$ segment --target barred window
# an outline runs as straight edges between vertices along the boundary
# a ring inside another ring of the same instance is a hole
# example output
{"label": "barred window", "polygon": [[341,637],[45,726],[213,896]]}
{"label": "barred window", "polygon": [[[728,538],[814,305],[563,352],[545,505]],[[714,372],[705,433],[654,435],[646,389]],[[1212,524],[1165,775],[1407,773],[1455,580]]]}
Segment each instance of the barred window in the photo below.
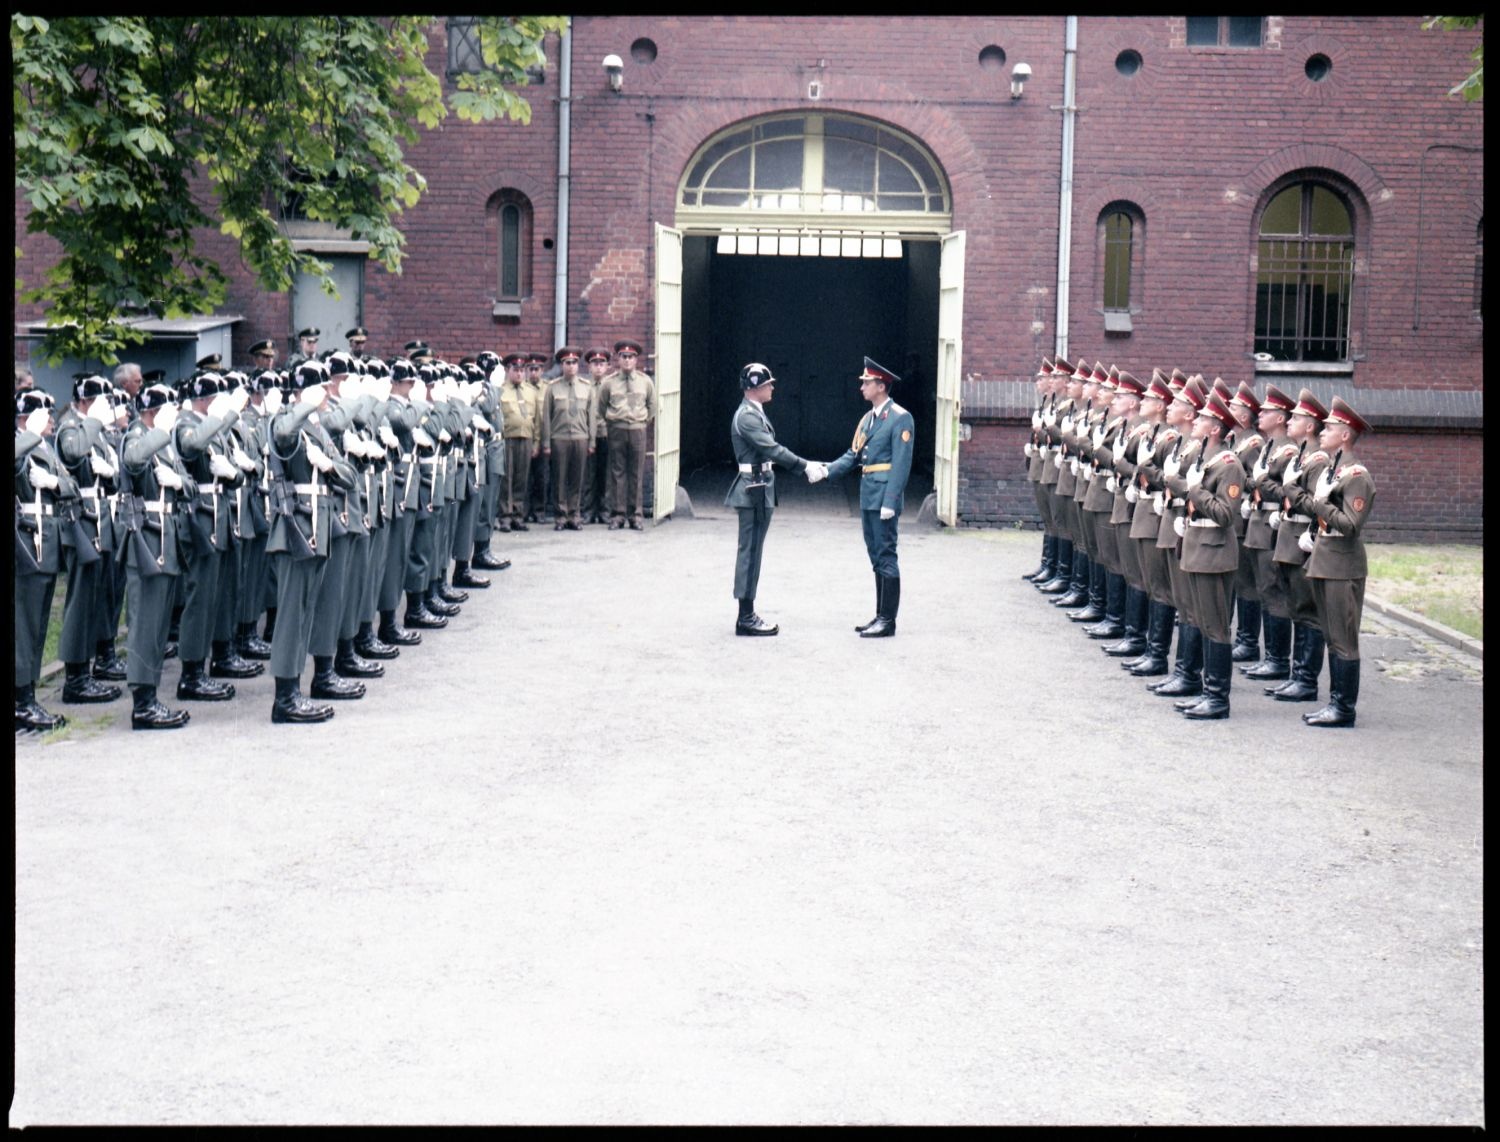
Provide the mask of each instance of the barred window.
{"label": "barred window", "polygon": [[1355,250],[1353,216],[1347,201],[1329,186],[1315,182],[1298,182],[1278,192],[1264,209],[1259,230],[1255,333],[1255,352],[1269,354],[1273,361],[1347,361]]}
{"label": "barred window", "polygon": [[[449,16],[447,20],[447,74],[450,79],[461,74],[477,74],[485,69],[477,17],[471,16]],[[545,83],[545,67],[539,66],[527,69],[528,84],[536,85]]]}
{"label": "barred window", "polygon": [[1189,46],[1205,46],[1255,48],[1262,46],[1263,28],[1263,16],[1188,16],[1186,20],[1186,41]]}

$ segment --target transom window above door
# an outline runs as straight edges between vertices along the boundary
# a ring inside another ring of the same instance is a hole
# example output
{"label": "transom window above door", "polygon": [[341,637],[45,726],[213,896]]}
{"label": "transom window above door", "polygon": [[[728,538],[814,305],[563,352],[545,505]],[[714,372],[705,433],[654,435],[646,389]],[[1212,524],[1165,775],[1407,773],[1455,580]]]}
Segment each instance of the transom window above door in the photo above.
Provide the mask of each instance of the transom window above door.
{"label": "transom window above door", "polygon": [[770,117],[735,126],[709,140],[688,165],[678,201],[683,215],[751,212],[796,215],[903,214],[929,222],[952,214],[948,188],[929,153],[912,138],[873,121],[850,116],[800,115]]}

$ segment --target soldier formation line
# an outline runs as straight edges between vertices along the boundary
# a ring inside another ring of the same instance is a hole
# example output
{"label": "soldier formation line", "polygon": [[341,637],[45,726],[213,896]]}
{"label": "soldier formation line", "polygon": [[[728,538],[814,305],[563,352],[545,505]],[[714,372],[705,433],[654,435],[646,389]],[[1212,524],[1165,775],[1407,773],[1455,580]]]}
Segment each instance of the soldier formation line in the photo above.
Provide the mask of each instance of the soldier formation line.
{"label": "soldier formation line", "polygon": [[[173,729],[189,723],[188,711],[168,708],[158,695],[164,659],[180,657],[179,701],[228,701],[235,697],[233,681],[272,671],[274,723],[317,723],[334,717],[333,701],[357,700],[390,660],[457,615],[470,590],[491,585],[479,572],[510,566],[489,551],[493,532],[524,531],[552,508],[555,530],[581,529],[586,522],[641,530],[647,429],[657,410],[654,383],[638,366],[642,345],[627,338],[606,349],[480,355],[449,365],[418,341],[388,361],[365,355],[366,331],[349,331],[350,350],[316,355],[319,330],[303,329],[298,353],[277,371],[274,342],[256,343],[249,370],[226,369],[214,355],[173,388],[135,366],[74,378],[73,401],[54,418],[54,399],[17,376],[15,476],[16,731],[47,731],[66,723],[35,697],[57,579],[66,589],[58,653],[65,665],[63,703],[108,703],[131,691],[135,729]],[[122,612],[126,623],[126,659],[116,654]],[[300,690],[308,656],[315,664],[308,695]],[[561,373],[545,384],[542,370],[554,360]]]}

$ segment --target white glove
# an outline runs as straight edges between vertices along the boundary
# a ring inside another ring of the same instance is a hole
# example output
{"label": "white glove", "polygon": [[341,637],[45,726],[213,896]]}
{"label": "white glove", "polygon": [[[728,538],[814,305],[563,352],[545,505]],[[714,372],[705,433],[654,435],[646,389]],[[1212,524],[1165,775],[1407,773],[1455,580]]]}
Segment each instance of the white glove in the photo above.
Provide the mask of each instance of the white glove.
{"label": "white glove", "polygon": [[1241,507],[1242,518],[1249,519],[1252,513],[1252,506],[1248,496],[1242,500]]}
{"label": "white glove", "polygon": [[30,481],[34,488],[53,490],[59,486],[59,481],[56,475],[35,463],[31,463],[29,471]]}
{"label": "white glove", "polygon": [[894,518],[896,513],[893,508],[887,507],[882,507],[880,510],[880,518],[884,521]]}
{"label": "white glove", "polygon": [[414,442],[426,448],[432,448],[435,446],[432,438],[428,435],[424,429],[420,427],[415,427],[412,433]]}
{"label": "white glove", "polygon": [[381,441],[388,447],[399,448],[399,443],[398,439],[388,425],[383,424],[377,429],[377,433]]}
{"label": "white glove", "polygon": [[1164,515],[1164,493],[1160,491],[1153,493],[1153,512],[1159,516]]}
{"label": "white glove", "polygon": [[1313,550],[1314,542],[1311,529],[1303,532],[1298,541],[1299,548],[1304,552],[1310,554]]}
{"label": "white glove", "polygon": [[236,413],[242,412],[248,403],[250,398],[250,393],[247,387],[243,386],[228,394],[228,398],[233,408]]}
{"label": "white glove", "polygon": [[281,410],[283,403],[283,394],[279,388],[272,388],[265,393],[263,399],[263,405],[268,415],[274,416]]}
{"label": "white glove", "polygon": [[1023,454],[1030,459],[1034,452],[1033,444],[1029,441],[1025,443],[1023,450]]}
{"label": "white glove", "polygon": [[316,408],[321,407],[325,398],[324,388],[321,383],[308,386],[301,390],[298,399],[299,404]]}
{"label": "white glove", "polygon": [[232,479],[236,474],[235,469],[224,456],[215,452],[210,452],[210,470],[215,477],[221,479]]}
{"label": "white glove", "polygon": [[1180,516],[1174,518],[1173,525],[1175,533],[1180,537],[1185,536],[1186,528],[1186,522],[1184,517]]}
{"label": "white glove", "polygon": [[232,455],[233,462],[243,471],[252,473],[255,469],[255,463],[243,450],[238,444],[233,446]]}
{"label": "white glove", "polygon": [[1115,493],[1118,489],[1118,481],[1116,476],[1112,475],[1108,477],[1106,484],[1106,488],[1109,493]]}
{"label": "white glove", "polygon": [[117,475],[118,468],[112,457],[108,456],[104,452],[95,451],[92,455],[92,461],[94,472],[98,475],[110,477]]}
{"label": "white glove", "polygon": [[1268,518],[1269,527],[1273,530],[1278,530],[1281,524],[1282,515],[1280,510],[1276,509],[1271,512]]}
{"label": "white glove", "polygon": [[1189,489],[1198,487],[1202,484],[1203,476],[1203,471],[1201,467],[1195,466],[1189,470],[1185,480],[1186,485]]}
{"label": "white glove", "polygon": [[50,411],[45,408],[37,408],[27,415],[23,425],[27,431],[39,436],[43,435],[50,419]]}
{"label": "white glove", "polygon": [[364,383],[366,391],[378,401],[384,401],[389,398],[391,390],[391,383],[389,377],[376,377],[372,378],[366,378]]}
{"label": "white glove", "polygon": [[826,466],[818,462],[808,462],[805,473],[807,479],[810,484],[815,484],[826,478],[827,472]]}
{"label": "white glove", "polygon": [[1060,469],[1062,465],[1063,458],[1060,449],[1053,457],[1054,467]]}
{"label": "white glove", "polygon": [[339,393],[341,400],[352,402],[359,399],[365,391],[363,376],[348,374],[341,380]]}
{"label": "white glove", "polygon": [[86,417],[94,419],[102,425],[112,422],[114,418],[108,397],[101,394],[92,401],[85,413]]}
{"label": "white glove", "polygon": [[178,409],[176,405],[170,403],[159,407],[154,420],[154,427],[171,433],[178,419]]}
{"label": "white glove", "polygon": [[1136,503],[1139,498],[1139,490],[1133,482],[1126,487],[1125,497],[1128,503]]}
{"label": "white glove", "polygon": [[473,423],[476,428],[482,432],[491,433],[494,431],[493,425],[481,414],[476,413],[473,419]]}
{"label": "white glove", "polygon": [[428,399],[434,403],[447,399],[447,383],[446,378],[440,378],[432,383],[428,388]]}
{"label": "white glove", "polygon": [[307,455],[310,463],[321,472],[328,472],[333,466],[333,462],[327,454],[315,443],[309,440],[306,446]]}
{"label": "white glove", "polygon": [[233,407],[230,395],[225,393],[218,393],[211,400],[208,406],[206,416],[223,419]]}
{"label": "white glove", "polygon": [[160,487],[180,490],[183,486],[183,481],[181,477],[173,467],[158,460],[155,465],[155,474]]}
{"label": "white glove", "polygon": [[439,440],[443,442],[450,442],[452,438],[450,433],[445,429],[441,429],[439,432]]}
{"label": "white glove", "polygon": [[428,399],[428,389],[426,383],[419,378],[413,382],[409,395],[412,402],[426,402]]}

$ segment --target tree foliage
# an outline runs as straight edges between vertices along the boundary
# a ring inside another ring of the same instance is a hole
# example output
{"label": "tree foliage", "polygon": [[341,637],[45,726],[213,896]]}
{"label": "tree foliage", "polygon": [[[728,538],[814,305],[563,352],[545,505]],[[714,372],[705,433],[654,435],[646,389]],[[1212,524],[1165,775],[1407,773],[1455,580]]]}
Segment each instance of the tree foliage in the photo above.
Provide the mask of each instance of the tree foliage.
{"label": "tree foliage", "polygon": [[487,71],[462,75],[445,103],[441,81],[426,65],[432,17],[275,16],[202,18],[167,16],[43,18],[11,15],[16,185],[27,205],[27,230],[48,234],[61,245],[61,258],[20,297],[45,305],[51,326],[41,349],[48,357],[83,356],[114,362],[120,349],[145,337],[121,319],[131,314],[177,317],[210,312],[225,299],[228,279],[218,265],[195,250],[195,230],[214,225],[238,240],[242,259],[264,289],[286,290],[299,272],[314,274],[334,293],[328,264],[294,248],[282,225],[288,202],[297,202],[302,217],[350,229],[388,270],[399,272],[404,250],[398,215],[419,201],[427,182],[405,159],[404,149],[453,110],[461,119],[530,121],[530,105],[512,89],[543,63],[542,38],[565,25],[562,17],[477,17],[475,22]]}
{"label": "tree foliage", "polygon": [[[1480,42],[1471,54],[1471,59],[1475,60],[1475,68],[1465,80],[1450,90],[1449,94],[1462,96],[1467,101],[1483,100],[1483,43],[1481,35]],[[1430,18],[1423,23],[1424,29],[1461,30],[1482,26],[1482,16],[1440,16]]]}

